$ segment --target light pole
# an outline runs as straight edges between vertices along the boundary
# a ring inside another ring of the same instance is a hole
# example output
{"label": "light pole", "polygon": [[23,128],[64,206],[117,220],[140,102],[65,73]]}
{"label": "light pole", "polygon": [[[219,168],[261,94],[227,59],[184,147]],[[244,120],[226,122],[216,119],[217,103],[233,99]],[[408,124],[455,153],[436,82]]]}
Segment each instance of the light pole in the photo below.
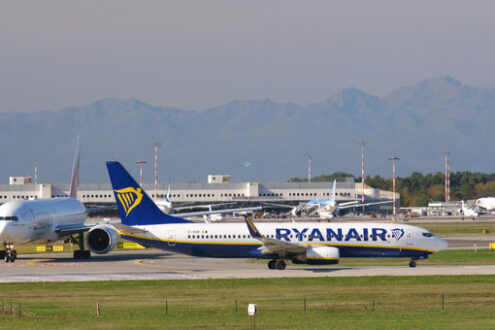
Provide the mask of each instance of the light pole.
{"label": "light pole", "polygon": [[364,178],[364,148],[366,144],[364,140],[359,143],[361,147],[361,158],[362,162],[361,171],[362,169],[361,174],[362,183],[361,181],[362,187],[362,195],[361,198],[363,215],[365,211],[364,202],[365,204]]}
{"label": "light pole", "polygon": [[397,156],[392,156],[387,159],[394,161],[393,162],[393,217],[395,220],[396,216],[396,183],[395,185],[396,179],[396,160],[397,160],[401,159]]}
{"label": "light pole", "polygon": [[143,160],[140,160],[135,163],[139,164],[140,172],[140,185],[142,188],[143,182],[142,183],[143,170],[143,164],[146,164],[147,162]]}

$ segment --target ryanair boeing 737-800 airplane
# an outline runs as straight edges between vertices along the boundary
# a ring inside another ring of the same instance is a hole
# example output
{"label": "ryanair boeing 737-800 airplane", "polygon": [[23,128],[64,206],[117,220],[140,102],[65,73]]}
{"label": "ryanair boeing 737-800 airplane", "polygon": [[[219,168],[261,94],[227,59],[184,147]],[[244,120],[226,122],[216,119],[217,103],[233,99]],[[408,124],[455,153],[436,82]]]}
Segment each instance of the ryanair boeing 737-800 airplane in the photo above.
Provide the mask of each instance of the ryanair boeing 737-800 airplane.
{"label": "ryanair boeing 737-800 airplane", "polygon": [[411,259],[410,266],[415,267],[416,261],[447,247],[447,243],[427,230],[416,226],[391,223],[318,223],[310,222],[292,223],[265,223],[256,225],[247,217],[245,223],[197,223],[163,213],[159,209],[119,162],[106,162],[122,223],[115,225],[123,238],[136,242],[144,246],[173,251],[194,256],[220,258],[254,258],[269,259],[268,265],[269,269],[284,269],[286,265],[284,260],[290,260],[294,263],[309,264],[337,264],[340,257],[403,257]]}

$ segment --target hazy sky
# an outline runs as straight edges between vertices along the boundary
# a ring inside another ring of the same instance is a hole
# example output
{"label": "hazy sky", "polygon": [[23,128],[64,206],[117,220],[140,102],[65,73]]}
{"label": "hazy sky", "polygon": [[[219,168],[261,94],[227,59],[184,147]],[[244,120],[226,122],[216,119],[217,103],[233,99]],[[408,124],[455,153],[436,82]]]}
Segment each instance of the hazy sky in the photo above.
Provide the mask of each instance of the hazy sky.
{"label": "hazy sky", "polygon": [[323,100],[344,88],[352,86],[380,96],[399,87],[416,83],[424,79],[447,74],[468,85],[479,87],[495,87],[495,37],[495,1],[332,1],[246,0],[206,1],[92,1],[4,1],[0,1],[0,111],[35,111],[43,109],[55,110],[72,105],[84,105],[108,96],[123,98],[133,97],[155,105],[201,110],[237,99],[269,97],[277,101],[305,104]]}

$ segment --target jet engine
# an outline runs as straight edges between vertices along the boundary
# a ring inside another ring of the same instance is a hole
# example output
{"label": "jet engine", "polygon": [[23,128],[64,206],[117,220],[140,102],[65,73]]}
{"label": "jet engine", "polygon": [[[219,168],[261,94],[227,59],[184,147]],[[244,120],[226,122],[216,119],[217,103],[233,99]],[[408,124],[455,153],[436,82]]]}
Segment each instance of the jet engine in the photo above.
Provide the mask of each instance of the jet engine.
{"label": "jet engine", "polygon": [[306,264],[315,265],[319,265],[338,264],[340,255],[339,249],[335,247],[319,246],[311,246],[306,252],[306,261],[305,259]]}
{"label": "jet engine", "polygon": [[117,241],[117,234],[115,229],[107,225],[98,225],[90,229],[86,237],[86,244],[89,249],[94,253],[99,254],[103,254],[113,250],[116,245]]}

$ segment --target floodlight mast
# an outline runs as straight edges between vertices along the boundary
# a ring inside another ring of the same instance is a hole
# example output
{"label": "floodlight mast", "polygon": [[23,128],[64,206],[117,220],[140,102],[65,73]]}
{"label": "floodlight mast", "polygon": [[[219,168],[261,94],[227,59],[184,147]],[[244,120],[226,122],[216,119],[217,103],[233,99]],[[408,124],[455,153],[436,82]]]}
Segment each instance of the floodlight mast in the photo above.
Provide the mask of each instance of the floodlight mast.
{"label": "floodlight mast", "polygon": [[142,188],[143,183],[142,179],[143,173],[143,165],[147,163],[147,162],[143,160],[140,160],[135,163],[139,164],[140,172],[140,185]]}

